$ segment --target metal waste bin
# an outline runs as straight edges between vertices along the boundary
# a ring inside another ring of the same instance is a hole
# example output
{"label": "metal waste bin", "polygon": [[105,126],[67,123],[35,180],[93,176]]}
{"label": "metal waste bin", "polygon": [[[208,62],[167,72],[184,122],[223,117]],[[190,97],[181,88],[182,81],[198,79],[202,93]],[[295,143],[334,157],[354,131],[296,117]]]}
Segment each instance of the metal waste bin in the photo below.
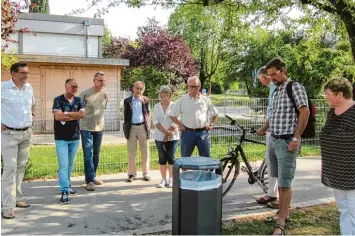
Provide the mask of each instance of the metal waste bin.
{"label": "metal waste bin", "polygon": [[[218,161],[204,157],[184,157],[175,161],[173,172],[174,180],[173,185],[172,208],[172,235],[221,235],[222,211],[222,178],[220,174],[222,169],[222,164]],[[180,173],[180,169],[194,170],[196,171],[187,171]],[[216,170],[215,173],[210,170]]]}

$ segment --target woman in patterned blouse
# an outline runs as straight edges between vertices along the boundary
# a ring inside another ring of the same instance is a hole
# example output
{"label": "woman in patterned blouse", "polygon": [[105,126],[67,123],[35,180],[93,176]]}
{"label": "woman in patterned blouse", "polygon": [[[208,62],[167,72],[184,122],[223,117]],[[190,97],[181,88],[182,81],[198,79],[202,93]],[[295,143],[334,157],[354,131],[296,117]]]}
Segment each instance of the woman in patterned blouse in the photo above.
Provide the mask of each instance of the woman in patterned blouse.
{"label": "woman in patterned blouse", "polygon": [[325,98],[331,107],[328,113],[326,122],[320,134],[322,163],[322,183],[328,187],[333,188],[337,206],[340,212],[340,227],[342,235],[355,235],[355,101],[352,100],[352,85],[348,80],[338,79],[332,79],[325,84],[324,88]]}

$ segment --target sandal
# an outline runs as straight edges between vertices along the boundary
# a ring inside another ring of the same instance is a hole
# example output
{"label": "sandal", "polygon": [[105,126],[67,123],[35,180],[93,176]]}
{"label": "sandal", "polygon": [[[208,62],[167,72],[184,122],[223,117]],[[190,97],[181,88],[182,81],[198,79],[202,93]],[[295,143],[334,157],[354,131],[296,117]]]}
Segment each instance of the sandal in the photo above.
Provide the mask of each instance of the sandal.
{"label": "sandal", "polygon": [[279,203],[276,199],[275,201],[269,202],[265,205],[267,205],[267,207],[274,209],[279,209],[280,204]]}
{"label": "sandal", "polygon": [[15,214],[13,209],[11,208],[12,209],[7,209],[3,210],[3,214],[2,212],[3,218],[7,219],[11,219],[15,218]]}
{"label": "sandal", "polygon": [[[266,218],[266,222],[270,222],[277,221],[279,217],[279,210],[278,210],[275,215],[271,216]],[[290,221],[290,217],[289,212],[286,218],[286,221]]]}
{"label": "sandal", "polygon": [[16,207],[21,208],[26,208],[30,207],[30,204],[26,201],[17,201],[16,203]]}
{"label": "sandal", "polygon": [[272,202],[278,199],[275,197],[271,197],[267,195],[264,196],[260,198],[255,200],[260,204],[266,204],[270,202]]}
{"label": "sandal", "polygon": [[276,224],[274,227],[274,230],[275,232],[275,229],[280,229],[281,231],[282,232],[278,234],[274,234],[274,232],[271,234],[272,235],[285,235],[285,230],[284,226],[280,224]]}

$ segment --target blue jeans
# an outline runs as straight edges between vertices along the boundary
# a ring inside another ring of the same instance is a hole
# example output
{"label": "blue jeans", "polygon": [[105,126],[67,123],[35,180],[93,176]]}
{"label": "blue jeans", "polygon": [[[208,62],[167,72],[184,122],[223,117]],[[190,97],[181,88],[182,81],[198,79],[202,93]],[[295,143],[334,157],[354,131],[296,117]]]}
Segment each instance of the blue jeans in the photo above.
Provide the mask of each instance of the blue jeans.
{"label": "blue jeans", "polygon": [[165,165],[168,163],[169,165],[173,165],[174,163],[174,162],[176,151],[178,144],[178,140],[174,140],[166,142],[160,141],[155,140],[158,152],[159,158],[159,164],[161,165]]}
{"label": "blue jeans", "polygon": [[70,184],[70,179],[72,171],[74,166],[74,162],[78,149],[80,141],[80,140],[69,141],[61,140],[55,140],[57,154],[59,167],[58,174],[58,182],[60,187],[60,191],[63,192],[69,192]]}
{"label": "blue jeans", "polygon": [[85,179],[86,183],[93,182],[96,176],[96,171],[99,163],[100,149],[102,141],[103,135],[103,131],[98,132],[94,132],[85,130],[81,130],[82,146],[83,151],[84,155],[84,159]]}
{"label": "blue jeans", "polygon": [[209,132],[205,130],[197,132],[188,130],[189,131],[183,131],[181,134],[181,157],[190,157],[192,154],[195,146],[197,146],[198,150],[200,156],[206,157],[210,157],[210,139]]}

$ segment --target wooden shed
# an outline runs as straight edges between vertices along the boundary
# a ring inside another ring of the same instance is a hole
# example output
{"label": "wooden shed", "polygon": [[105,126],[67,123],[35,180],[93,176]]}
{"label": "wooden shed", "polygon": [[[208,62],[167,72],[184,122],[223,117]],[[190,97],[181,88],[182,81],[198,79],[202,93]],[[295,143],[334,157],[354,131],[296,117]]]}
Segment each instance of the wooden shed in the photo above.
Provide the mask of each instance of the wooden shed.
{"label": "wooden shed", "polygon": [[[105,89],[109,96],[109,101],[105,116],[105,129],[112,131],[119,130],[120,124],[120,82],[122,69],[129,64],[128,60],[118,59],[110,59],[102,58],[101,52],[102,48],[102,40],[104,23],[102,19],[90,19],[79,17],[58,16],[38,14],[22,14],[19,21],[16,26],[18,33],[13,35],[13,38],[18,40],[19,44],[11,46],[8,50],[13,53],[21,61],[29,62],[29,77],[28,81],[33,87],[37,103],[36,108],[36,122],[35,129],[36,133],[45,133],[53,131],[53,117],[52,112],[53,98],[65,92],[64,85],[65,80],[69,78],[73,78],[77,79],[79,86],[78,96],[82,90],[93,86],[93,75],[98,71],[104,71],[107,81]],[[11,79],[9,72],[2,69],[1,81]],[[22,28],[29,28],[33,34],[25,35],[19,30]]]}

